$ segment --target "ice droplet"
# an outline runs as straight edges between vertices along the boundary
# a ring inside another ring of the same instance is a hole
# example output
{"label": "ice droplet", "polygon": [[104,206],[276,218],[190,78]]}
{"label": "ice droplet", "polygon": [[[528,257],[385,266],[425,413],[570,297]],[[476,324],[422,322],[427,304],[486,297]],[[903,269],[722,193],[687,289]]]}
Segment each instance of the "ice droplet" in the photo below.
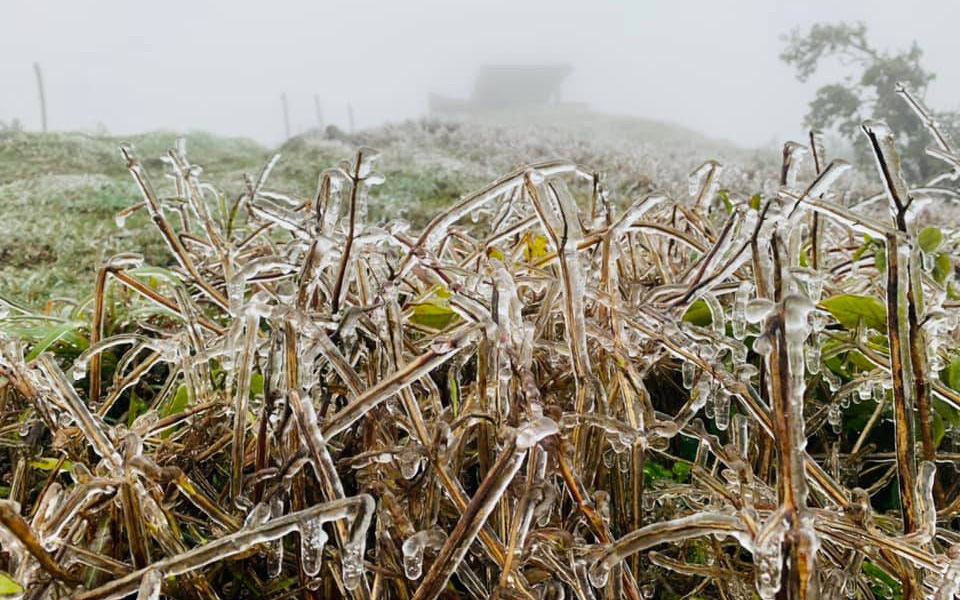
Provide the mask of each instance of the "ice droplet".
{"label": "ice droplet", "polygon": [[590,583],[593,587],[600,588],[606,586],[609,576],[610,568],[602,561],[597,561],[588,569],[588,576]]}

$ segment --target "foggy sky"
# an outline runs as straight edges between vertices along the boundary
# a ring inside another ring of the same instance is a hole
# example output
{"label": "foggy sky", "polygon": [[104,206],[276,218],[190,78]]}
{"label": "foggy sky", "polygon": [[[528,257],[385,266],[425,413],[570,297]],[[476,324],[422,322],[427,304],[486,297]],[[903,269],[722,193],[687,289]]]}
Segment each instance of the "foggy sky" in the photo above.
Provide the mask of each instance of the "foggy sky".
{"label": "foggy sky", "polygon": [[123,0],[73,1],[7,0],[0,5],[0,121],[19,117],[28,129],[40,128],[32,63],[39,61],[46,77],[50,128],[61,130],[93,130],[100,122],[116,135],[155,129],[200,130],[250,137],[271,145],[284,137],[279,93],[288,93],[294,131],[314,125],[313,94],[321,96],[326,122],[346,127],[346,103],[353,104],[358,128],[425,114],[427,91],[469,97],[476,68],[484,64],[566,62],[575,67],[563,90],[564,100],[587,102],[597,110],[673,121],[747,147],[803,135],[801,120],[819,81],[800,84],[778,58],[784,32],[819,21],[865,20],[874,46],[898,49],[917,39],[925,52],[924,65],[939,76],[930,89],[927,102],[936,109],[960,107],[960,69],[954,66],[960,45],[956,40],[960,1],[893,2],[888,0],[714,0],[708,1],[660,0],[487,0],[468,2],[450,0],[310,2],[306,0],[158,1]]}

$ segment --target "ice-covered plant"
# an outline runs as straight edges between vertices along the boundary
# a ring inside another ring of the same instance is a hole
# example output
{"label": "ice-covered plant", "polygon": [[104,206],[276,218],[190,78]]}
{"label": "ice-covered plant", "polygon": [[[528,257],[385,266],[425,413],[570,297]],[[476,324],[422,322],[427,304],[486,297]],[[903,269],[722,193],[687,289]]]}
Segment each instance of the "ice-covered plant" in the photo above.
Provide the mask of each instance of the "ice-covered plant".
{"label": "ice-covered plant", "polygon": [[713,160],[692,171],[686,196],[659,191],[620,202],[601,174],[561,159],[521,166],[434,215],[419,232],[398,218],[375,224],[368,218],[378,153],[368,149],[319,174],[316,193],[306,199],[268,189],[275,158],[232,199],[205,182],[180,143],[164,159],[170,184],[156,188],[131,147],[121,153],[144,198],[120,216],[146,210],[174,260],[170,268],[148,267],[135,255],[114,256],[96,274],[94,301],[71,316],[91,316],[88,333],[68,319],[58,335],[28,345],[15,336],[18,326],[42,317],[13,303],[4,310],[0,373],[7,499],[0,502],[0,543],[7,554],[1,586],[27,598],[119,599],[130,595],[211,598],[675,598],[951,597],[960,590],[960,539],[951,528],[960,512],[957,475],[945,465],[956,457],[960,387],[952,231],[917,227],[916,198],[955,198],[960,156],[923,106],[902,90],[936,142],[929,152],[948,166],[945,175],[914,189],[903,179],[892,133],[882,122],[864,122],[889,212],[881,218],[834,191],[849,165],[828,159],[818,133],[784,147],[777,186],[743,198],[720,187],[725,171]]}

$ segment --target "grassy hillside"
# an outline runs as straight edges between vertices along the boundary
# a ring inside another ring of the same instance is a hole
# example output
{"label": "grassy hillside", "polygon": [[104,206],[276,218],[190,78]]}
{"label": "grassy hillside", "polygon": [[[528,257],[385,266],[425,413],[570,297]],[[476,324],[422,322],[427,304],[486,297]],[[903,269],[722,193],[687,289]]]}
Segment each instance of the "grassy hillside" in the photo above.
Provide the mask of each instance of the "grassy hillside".
{"label": "grassy hillside", "polygon": [[[127,251],[143,252],[149,259],[166,261],[156,236],[146,230],[147,218],[141,214],[134,216],[126,228],[118,228],[113,218],[117,212],[139,201],[139,195],[119,155],[118,148],[122,141],[132,142],[144,157],[154,157],[144,163],[159,174],[158,156],[173,145],[176,133],[153,133],[128,137],[123,139],[74,133],[13,133],[0,135],[0,266],[0,294],[17,301],[36,304],[53,297],[62,296],[79,299],[90,293],[91,275],[96,265],[112,254]],[[239,182],[239,166],[260,163],[269,154],[266,149],[249,140],[225,138],[203,134],[187,135],[189,145],[212,171]]]}
{"label": "grassy hillside", "polygon": [[[275,150],[249,140],[195,132],[186,136],[191,158],[204,167],[204,176],[232,196],[241,192],[252,165],[263,165],[275,151],[283,155],[271,178],[272,187],[299,198],[314,195],[318,173],[364,145],[382,152],[380,166],[387,180],[371,197],[371,219],[401,215],[416,226],[423,223],[426,215],[527,161],[562,157],[611,174],[608,184],[621,199],[659,187],[659,182],[680,182],[703,160],[718,157],[733,164],[755,164],[755,155],[675,126],[638,119],[602,116],[577,108],[553,108],[533,113],[485,114],[466,122],[408,121],[350,135],[333,130],[313,132],[292,138]],[[160,158],[173,145],[178,133],[158,132],[125,137],[97,136],[79,133],[10,133],[0,135],[0,288],[0,296],[36,306],[55,296],[81,299],[89,294],[94,267],[116,252],[137,251],[145,254],[148,262],[168,262],[157,236],[145,230],[146,216],[140,211],[119,229],[113,220],[117,212],[141,200],[117,150],[121,143],[133,143],[148,173],[159,179],[164,171]],[[727,170],[726,185],[751,190],[763,185],[750,169]]]}

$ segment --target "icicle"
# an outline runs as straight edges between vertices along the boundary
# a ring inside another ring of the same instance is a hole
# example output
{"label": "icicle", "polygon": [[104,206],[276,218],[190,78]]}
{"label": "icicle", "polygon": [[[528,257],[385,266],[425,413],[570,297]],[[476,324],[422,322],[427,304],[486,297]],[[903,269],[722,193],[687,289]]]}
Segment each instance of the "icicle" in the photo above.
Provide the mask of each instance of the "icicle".
{"label": "icicle", "polygon": [[703,407],[706,418],[714,418],[715,414],[713,392],[713,388],[711,379],[708,375],[704,374],[700,379],[697,385],[697,395],[698,397],[697,404]]}
{"label": "icicle", "polygon": [[685,389],[692,389],[696,375],[697,369],[696,364],[692,361],[688,360],[684,360],[681,365],[682,379],[682,384]]}
{"label": "icicle", "polygon": [[733,310],[731,321],[733,335],[737,340],[741,340],[745,338],[747,325],[746,312],[747,304],[753,288],[753,284],[748,281],[743,281],[738,286],[735,295]]}
{"label": "icicle", "polygon": [[840,405],[837,403],[831,403],[828,407],[827,418],[828,422],[831,426],[834,433],[839,434],[842,428],[842,413]]}
{"label": "icicle", "polygon": [[771,531],[761,532],[762,538],[758,539],[753,552],[756,575],[756,586],[758,595],[764,600],[772,600],[780,589],[781,583],[783,558],[782,547],[784,532],[782,524],[776,524]]}
{"label": "icicle", "polygon": [[728,428],[730,416],[730,394],[724,389],[720,389],[715,397],[715,422],[716,426],[721,432]]}
{"label": "icicle", "polygon": [[750,440],[749,434],[750,422],[748,417],[742,413],[737,413],[732,417],[734,441],[739,456],[745,460],[749,458]]}
{"label": "icicle", "polygon": [[842,383],[840,379],[831,369],[827,368],[825,369],[821,369],[821,372],[824,378],[827,382],[830,392],[836,392],[841,387]]}
{"label": "icicle", "polygon": [[[277,577],[282,573],[284,553],[282,539],[277,539],[267,543],[267,572],[269,576],[273,578]],[[270,513],[274,519],[281,516],[283,512],[283,500],[277,495],[270,505]],[[259,514],[254,519],[262,518]]]}
{"label": "icicle", "polygon": [[418,532],[408,538],[402,545],[403,560],[406,577],[411,580],[419,579],[422,573],[423,561],[425,550],[430,549],[435,551],[440,549],[446,540],[446,534],[437,528]]}
{"label": "icicle", "polygon": [[342,574],[344,587],[349,590],[357,589],[360,585],[364,573],[363,560],[363,554],[364,546],[362,542],[356,542],[352,541],[344,545],[342,553]]}
{"label": "icicle", "polygon": [[813,334],[806,345],[805,360],[807,370],[812,374],[816,374],[820,372],[821,364],[820,366],[822,343],[821,336],[818,334]]}
{"label": "icicle", "polygon": [[327,541],[328,537],[322,527],[322,522],[317,519],[312,519],[307,521],[300,527],[301,561],[304,572],[309,576],[314,577],[319,574],[322,564],[322,557],[324,548]]}

